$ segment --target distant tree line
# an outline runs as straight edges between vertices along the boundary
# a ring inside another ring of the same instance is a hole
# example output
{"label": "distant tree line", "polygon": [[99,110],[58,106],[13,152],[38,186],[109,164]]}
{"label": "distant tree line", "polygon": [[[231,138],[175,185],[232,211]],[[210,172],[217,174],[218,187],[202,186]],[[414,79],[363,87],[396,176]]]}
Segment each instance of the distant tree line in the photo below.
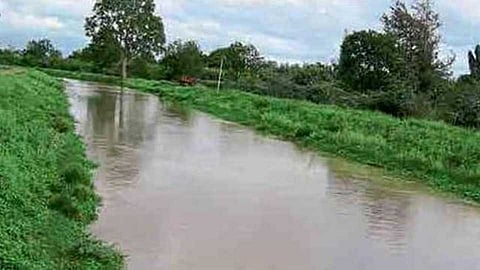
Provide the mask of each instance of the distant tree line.
{"label": "distant tree line", "polygon": [[400,0],[396,1],[382,17],[383,31],[376,31],[368,29],[349,33],[344,38],[338,63],[332,64],[317,63],[285,64],[265,59],[254,45],[236,42],[208,53],[203,51],[197,42],[192,40],[177,40],[167,44],[162,19],[154,13],[155,5],[153,0],[102,0],[95,3],[93,15],[86,19],[85,29],[91,43],[64,58],[49,40],[30,41],[23,50],[6,49],[0,50],[0,63],[53,68],[77,71],[136,77],[157,80],[179,80],[185,76],[198,78],[206,86],[216,86],[221,62],[224,73],[222,88],[233,88],[269,96],[307,100],[313,102],[362,109],[376,110],[399,117],[416,117],[444,121],[451,124],[472,127],[480,127],[480,44],[468,54],[470,74],[461,76],[456,80],[452,78],[451,67],[456,57],[443,55],[440,51],[441,36],[439,32],[441,22],[439,14],[435,11],[433,0],[414,0],[410,7]]}

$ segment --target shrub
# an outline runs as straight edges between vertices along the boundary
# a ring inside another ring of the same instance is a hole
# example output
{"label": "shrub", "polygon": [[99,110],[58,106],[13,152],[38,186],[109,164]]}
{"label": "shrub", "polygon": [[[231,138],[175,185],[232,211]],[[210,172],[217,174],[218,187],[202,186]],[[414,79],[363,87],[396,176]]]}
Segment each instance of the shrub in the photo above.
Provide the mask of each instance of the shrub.
{"label": "shrub", "polygon": [[480,84],[476,83],[458,83],[455,90],[446,93],[440,102],[442,103],[443,117],[445,121],[456,125],[479,128],[480,126]]}

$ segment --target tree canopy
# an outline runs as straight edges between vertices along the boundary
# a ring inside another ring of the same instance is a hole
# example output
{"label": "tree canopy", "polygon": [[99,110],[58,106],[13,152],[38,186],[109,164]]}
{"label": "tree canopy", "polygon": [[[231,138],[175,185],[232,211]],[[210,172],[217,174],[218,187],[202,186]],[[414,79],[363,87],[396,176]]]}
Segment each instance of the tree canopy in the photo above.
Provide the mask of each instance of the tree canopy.
{"label": "tree canopy", "polygon": [[257,48],[251,44],[246,45],[240,42],[234,42],[228,47],[218,49],[210,53],[208,57],[208,63],[209,67],[219,67],[220,63],[223,58],[224,62],[224,66],[225,70],[229,71],[230,76],[238,79],[242,73],[248,72],[252,72],[258,69],[262,65],[263,58]]}
{"label": "tree canopy", "polygon": [[403,0],[398,0],[390,7],[390,12],[383,15],[382,20],[385,32],[396,37],[402,46],[407,68],[410,72],[411,81],[416,83],[415,89],[423,92],[432,90],[435,83],[436,77],[444,78],[451,75],[450,68],[454,61],[454,57],[447,59],[441,59],[439,48],[441,37],[438,30],[441,26],[440,17],[438,13],[433,10],[433,0],[415,0],[409,9]]}
{"label": "tree canopy", "polygon": [[341,52],[338,70],[338,76],[344,83],[354,90],[363,91],[372,90],[377,91],[381,90],[388,85],[393,78],[400,76],[402,72],[403,60],[400,47],[397,43],[396,39],[392,35],[380,33],[371,30],[369,31],[361,31],[352,33],[345,38],[341,47]]}
{"label": "tree canopy", "polygon": [[98,72],[104,72],[110,68],[114,67],[120,63],[122,53],[122,49],[120,45],[117,40],[113,37],[113,33],[109,31],[99,31],[92,39],[88,46],[72,53],[70,57],[72,59],[77,59],[83,61],[94,63],[95,67]]}
{"label": "tree canopy", "polygon": [[62,55],[60,51],[55,48],[52,42],[48,39],[42,39],[40,40],[33,40],[28,42],[24,51],[23,52],[24,61],[29,65],[46,67],[52,64],[52,62],[58,61],[62,59]]}
{"label": "tree canopy", "polygon": [[183,76],[199,77],[203,71],[204,67],[204,56],[197,42],[193,41],[182,42],[181,40],[177,40],[168,46],[166,50],[165,55],[162,62],[167,68],[167,77],[170,79],[178,79]]}
{"label": "tree canopy", "polygon": [[127,65],[130,60],[141,55],[146,55],[151,54],[158,55],[163,49],[165,42],[165,35],[164,26],[161,17],[155,14],[155,2],[152,0],[98,0],[93,7],[93,15],[87,18],[85,26],[87,36],[94,40],[106,35],[110,35],[116,43],[117,42],[121,49],[122,77],[127,77]]}

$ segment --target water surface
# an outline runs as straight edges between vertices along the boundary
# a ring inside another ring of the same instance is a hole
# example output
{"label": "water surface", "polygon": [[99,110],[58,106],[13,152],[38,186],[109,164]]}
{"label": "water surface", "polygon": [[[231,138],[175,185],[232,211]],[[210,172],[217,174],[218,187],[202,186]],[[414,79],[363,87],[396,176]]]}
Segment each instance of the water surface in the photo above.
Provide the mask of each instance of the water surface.
{"label": "water surface", "polygon": [[154,96],[128,91],[122,93],[116,88],[68,80],[66,84],[72,106],[71,111],[78,122],[77,129],[87,144],[89,157],[100,164],[96,174],[96,188],[104,200],[98,222],[92,226],[93,233],[103,240],[117,244],[127,256],[128,269],[242,270],[353,269],[377,270],[430,269],[442,270],[464,269],[480,269],[480,210],[451,199],[439,198],[413,187],[401,188],[377,181],[369,181],[340,176],[336,171],[337,163],[297,148],[293,144],[259,136],[248,129],[220,121],[203,114],[165,105]]}

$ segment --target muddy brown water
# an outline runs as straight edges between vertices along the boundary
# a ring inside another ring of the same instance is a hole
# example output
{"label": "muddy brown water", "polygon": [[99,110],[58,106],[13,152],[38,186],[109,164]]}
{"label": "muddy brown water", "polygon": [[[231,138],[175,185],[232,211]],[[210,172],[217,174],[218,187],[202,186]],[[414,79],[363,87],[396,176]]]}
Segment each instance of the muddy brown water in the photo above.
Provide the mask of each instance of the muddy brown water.
{"label": "muddy brown water", "polygon": [[71,111],[77,121],[77,129],[86,142],[89,157],[100,165],[96,173],[96,189],[104,199],[98,220],[91,228],[92,232],[101,239],[117,245],[127,256],[128,269],[242,270],[361,269],[370,270],[399,269],[470,269],[480,269],[480,212],[477,208],[452,199],[436,196],[409,185],[393,185],[380,181],[359,180],[352,177],[343,177],[337,171],[335,162],[297,148],[293,144],[259,136],[249,129],[215,119],[207,115],[165,105],[155,96],[127,91],[120,93],[117,88],[82,82],[67,80],[66,85],[71,104]]}

